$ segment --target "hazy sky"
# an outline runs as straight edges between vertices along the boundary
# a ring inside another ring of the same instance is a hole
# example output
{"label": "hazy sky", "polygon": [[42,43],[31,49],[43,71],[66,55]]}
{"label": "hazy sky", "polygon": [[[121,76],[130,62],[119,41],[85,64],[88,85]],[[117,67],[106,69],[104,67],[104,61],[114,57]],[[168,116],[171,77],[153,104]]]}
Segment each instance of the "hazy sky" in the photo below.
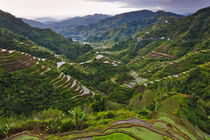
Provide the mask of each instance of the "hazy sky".
{"label": "hazy sky", "polygon": [[162,10],[174,12],[179,13],[188,13],[193,12],[201,8],[206,7],[210,5],[210,0],[0,0],[0,8],[1,10],[9,12],[18,17],[28,17],[26,18],[44,17],[48,16],[55,17],[67,17],[80,16],[97,13],[110,14],[112,15],[130,11],[145,9],[154,10],[152,11]]}

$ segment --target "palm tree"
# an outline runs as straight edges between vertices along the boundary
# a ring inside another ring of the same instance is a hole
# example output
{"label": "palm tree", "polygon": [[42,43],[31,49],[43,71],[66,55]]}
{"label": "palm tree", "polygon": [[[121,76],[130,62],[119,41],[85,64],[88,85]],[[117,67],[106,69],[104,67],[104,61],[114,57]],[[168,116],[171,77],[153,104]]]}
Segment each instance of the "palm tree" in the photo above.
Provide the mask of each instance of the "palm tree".
{"label": "palm tree", "polygon": [[73,118],[75,122],[76,129],[79,130],[83,129],[85,126],[85,121],[87,120],[87,116],[83,111],[82,113],[81,109],[76,108],[72,109],[74,110],[68,111],[72,116],[73,114]]}

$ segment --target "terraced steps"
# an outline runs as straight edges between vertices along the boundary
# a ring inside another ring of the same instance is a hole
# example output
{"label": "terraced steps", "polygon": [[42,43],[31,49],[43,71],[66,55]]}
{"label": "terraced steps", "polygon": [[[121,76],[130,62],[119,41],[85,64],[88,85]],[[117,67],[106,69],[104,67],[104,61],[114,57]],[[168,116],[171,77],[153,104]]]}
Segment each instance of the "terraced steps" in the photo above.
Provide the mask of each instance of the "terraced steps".
{"label": "terraced steps", "polygon": [[[161,122],[162,124],[162,121],[158,120],[153,120],[150,122],[136,118],[132,118],[132,119],[123,120],[119,120],[114,122],[106,128],[105,129],[101,129],[91,130],[91,129],[83,131],[65,133],[60,135],[60,139],[67,136],[71,136],[71,138],[75,140],[84,139],[96,139],[94,138],[102,139],[111,134],[125,134],[135,139],[141,140],[143,139],[148,140],[146,139],[153,140],[161,140],[165,139],[178,140],[180,139],[185,140],[189,140],[194,139],[188,136],[183,132],[178,131],[177,127],[172,124],[165,121],[163,121],[167,128],[169,129],[163,129],[159,127],[157,127],[156,123]],[[74,133],[73,138],[72,136]]]}
{"label": "terraced steps", "polygon": [[44,82],[46,82],[53,86],[56,90],[62,94],[71,94],[72,100],[80,100],[77,98],[84,99],[83,96],[86,97],[87,95],[92,97],[94,94],[94,92],[92,92],[84,86],[80,84],[77,80],[72,78],[70,75],[66,75],[59,70],[60,67],[66,63],[64,62],[57,62],[57,68],[55,62],[42,58],[35,57],[25,53],[17,51],[13,51],[2,49],[0,49],[0,66],[8,72],[13,72],[18,73],[20,70],[25,72],[26,75],[35,75],[39,77]]}
{"label": "terraced steps", "polygon": [[6,71],[11,72],[12,72],[24,69],[29,68],[36,64],[37,63],[36,59],[35,59],[31,56],[22,55],[20,52],[14,51],[10,51],[3,49],[1,49],[0,52],[1,60],[0,58],[0,63],[3,69],[4,68]]}

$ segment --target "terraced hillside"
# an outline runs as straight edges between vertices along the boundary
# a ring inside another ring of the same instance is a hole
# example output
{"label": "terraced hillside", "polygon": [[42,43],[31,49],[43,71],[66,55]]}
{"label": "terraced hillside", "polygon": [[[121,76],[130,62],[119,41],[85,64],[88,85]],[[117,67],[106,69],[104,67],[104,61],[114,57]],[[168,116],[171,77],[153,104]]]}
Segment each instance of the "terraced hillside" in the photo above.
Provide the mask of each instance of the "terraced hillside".
{"label": "terraced hillside", "polygon": [[91,89],[102,93],[105,95],[109,96],[112,101],[116,101],[122,103],[126,103],[133,95],[136,91],[134,89],[126,87],[121,86],[118,84],[114,83],[111,79],[114,75],[127,72],[128,68],[125,66],[119,61],[113,60],[98,52],[96,52],[96,55],[91,59],[90,60],[78,63],[68,64],[64,65],[61,69],[65,74],[69,74],[73,77],[77,79],[82,83]]}
{"label": "terraced hillside", "polygon": [[0,28],[5,28],[16,34],[26,37],[30,40],[38,44],[39,45],[49,49],[49,50],[53,51],[57,54],[61,54],[64,55],[73,61],[74,60],[79,56],[93,49],[88,45],[82,45],[76,42],[71,41],[60,35],[56,33],[49,29],[40,29],[34,28],[25,23],[21,20],[10,14],[0,10]]}
{"label": "terraced hillside", "polygon": [[50,135],[39,135],[28,132],[26,132],[20,133],[11,137],[10,138],[15,140],[21,137],[24,137],[40,139],[59,139],[63,140],[68,139],[76,140],[83,139],[93,140],[110,139],[114,139],[119,140],[117,139],[128,140],[164,140],[168,139],[173,140],[194,140],[199,139],[204,140],[208,139],[208,136],[204,133],[197,129],[190,131],[191,127],[190,129],[182,126],[182,125],[176,123],[168,117],[161,117],[159,118],[148,121],[135,118],[115,121],[113,122],[105,128],[95,129],[86,130],[82,131],[68,132],[60,134],[56,136]]}
{"label": "terraced hillside", "polygon": [[[0,74],[0,138],[19,139],[73,139],[77,140],[82,139],[114,139],[177,140],[209,140],[210,120],[209,116],[210,102],[209,92],[210,90],[210,67],[209,12],[210,6],[182,19],[172,18],[171,21],[166,21],[162,12],[156,12],[162,15],[158,21],[143,28],[131,36],[120,41],[111,47],[102,46],[86,53],[78,53],[73,61],[64,55],[56,55],[52,51],[42,47],[22,35],[18,35],[21,30],[0,29]],[[50,46],[56,45],[52,41]],[[127,18],[135,19],[135,16]],[[66,54],[69,50],[64,49]],[[109,25],[118,26],[111,23]],[[126,24],[126,27],[131,24]]]}
{"label": "terraced hillside", "polygon": [[16,50],[27,53],[34,56],[42,58],[47,58],[53,60],[57,59],[54,54],[53,52],[46,48],[44,48],[38,45],[32,41],[25,37],[14,33],[9,30],[4,28],[0,28],[0,48],[10,50]]}
{"label": "terraced hillside", "polygon": [[[4,113],[8,112],[22,113],[30,114],[32,110],[40,110],[56,106],[61,109],[69,109],[73,107],[83,103],[83,100],[87,100],[86,95],[91,97],[95,94],[80,83],[80,82],[68,75],[66,75],[60,71],[55,61],[47,59],[35,57],[25,53],[13,50],[0,49],[0,55],[1,77],[1,87],[0,85],[1,93],[1,108]],[[16,102],[13,100],[20,99]],[[39,102],[40,98],[43,101]],[[31,102],[28,101],[31,100]]]}
{"label": "terraced hillside", "polygon": [[62,34],[66,36],[70,36],[75,37],[73,36],[79,37],[79,41],[80,40],[85,40],[91,42],[100,42],[100,43],[104,41],[114,41],[125,38],[131,36],[138,31],[150,26],[156,23],[165,23],[166,19],[169,22],[174,22],[174,21],[183,16],[168,12],[161,11],[155,12],[154,12],[147,10],[140,10],[142,11],[137,11],[126,13],[121,14],[102,20],[97,23],[94,23],[87,26],[80,26],[74,29],[69,29],[60,34]]}

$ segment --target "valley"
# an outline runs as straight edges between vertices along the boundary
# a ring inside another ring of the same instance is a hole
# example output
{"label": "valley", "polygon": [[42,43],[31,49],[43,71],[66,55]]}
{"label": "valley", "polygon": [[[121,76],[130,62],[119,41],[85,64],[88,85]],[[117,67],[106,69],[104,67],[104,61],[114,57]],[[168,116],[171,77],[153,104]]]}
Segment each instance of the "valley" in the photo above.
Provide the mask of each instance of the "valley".
{"label": "valley", "polygon": [[[49,29],[40,29],[32,27],[7,12],[0,11],[0,138],[4,139],[19,140],[31,139],[38,140],[44,139],[51,140],[81,140],[106,140],[110,139],[117,140],[209,140],[210,128],[209,112],[210,106],[210,23],[210,6],[185,17],[177,14],[161,11],[155,12],[144,10],[122,14],[111,17],[103,14],[106,18],[87,24],[63,31],[59,30],[60,35]],[[85,35],[82,38],[73,38],[75,34]]]}

